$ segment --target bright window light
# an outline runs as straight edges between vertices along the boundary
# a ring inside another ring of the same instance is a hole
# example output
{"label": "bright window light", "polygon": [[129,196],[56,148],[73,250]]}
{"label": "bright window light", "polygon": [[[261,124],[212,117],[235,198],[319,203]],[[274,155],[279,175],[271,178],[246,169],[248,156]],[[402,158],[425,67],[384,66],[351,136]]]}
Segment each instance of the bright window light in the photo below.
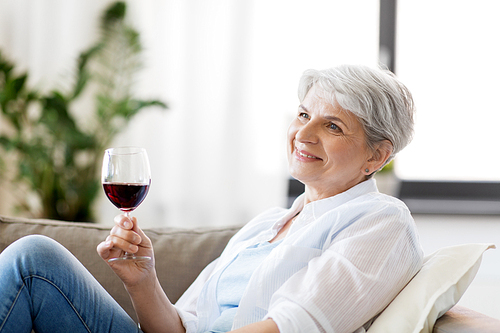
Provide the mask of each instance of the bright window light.
{"label": "bright window light", "polygon": [[471,1],[441,0],[423,0],[419,1],[399,0],[398,7],[396,70],[398,75],[413,93],[417,108],[416,134],[414,140],[398,157],[396,165],[397,175],[403,179],[466,181],[500,181],[500,174],[497,169],[500,164],[500,132],[498,126],[500,122],[500,105],[498,101],[500,86],[500,46],[499,42],[500,22],[497,18],[500,2],[488,0]]}

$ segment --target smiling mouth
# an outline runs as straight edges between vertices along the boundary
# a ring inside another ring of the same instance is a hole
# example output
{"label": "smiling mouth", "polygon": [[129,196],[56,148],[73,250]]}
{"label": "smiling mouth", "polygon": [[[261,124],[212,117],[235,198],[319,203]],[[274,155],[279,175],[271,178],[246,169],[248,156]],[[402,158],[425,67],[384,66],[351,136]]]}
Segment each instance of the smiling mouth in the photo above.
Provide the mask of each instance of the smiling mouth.
{"label": "smiling mouth", "polygon": [[296,153],[300,156],[306,158],[312,159],[316,159],[321,160],[321,158],[311,155],[309,155],[304,152],[303,152],[296,148]]}

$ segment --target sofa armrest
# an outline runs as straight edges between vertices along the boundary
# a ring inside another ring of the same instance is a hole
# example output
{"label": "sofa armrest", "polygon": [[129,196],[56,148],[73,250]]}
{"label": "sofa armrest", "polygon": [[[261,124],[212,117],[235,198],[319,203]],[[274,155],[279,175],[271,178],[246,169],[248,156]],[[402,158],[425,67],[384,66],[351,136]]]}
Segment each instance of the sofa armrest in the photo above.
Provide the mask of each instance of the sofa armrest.
{"label": "sofa armrest", "polygon": [[457,305],[452,308],[436,321],[433,331],[433,333],[495,333],[500,332],[500,320],[490,317],[460,305]]}

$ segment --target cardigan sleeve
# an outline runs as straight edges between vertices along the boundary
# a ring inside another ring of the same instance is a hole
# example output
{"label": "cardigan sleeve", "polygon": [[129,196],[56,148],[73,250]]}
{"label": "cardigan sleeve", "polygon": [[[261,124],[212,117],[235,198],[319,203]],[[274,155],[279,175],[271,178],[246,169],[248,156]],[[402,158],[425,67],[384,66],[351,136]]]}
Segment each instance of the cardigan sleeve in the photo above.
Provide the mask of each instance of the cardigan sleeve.
{"label": "cardigan sleeve", "polygon": [[282,332],[354,332],[383,310],[420,269],[423,255],[414,226],[414,222],[408,211],[399,207],[385,207],[379,211],[374,211],[361,217],[337,234],[321,255],[310,260],[306,267],[297,272],[276,291],[272,297],[266,318],[273,318]]}

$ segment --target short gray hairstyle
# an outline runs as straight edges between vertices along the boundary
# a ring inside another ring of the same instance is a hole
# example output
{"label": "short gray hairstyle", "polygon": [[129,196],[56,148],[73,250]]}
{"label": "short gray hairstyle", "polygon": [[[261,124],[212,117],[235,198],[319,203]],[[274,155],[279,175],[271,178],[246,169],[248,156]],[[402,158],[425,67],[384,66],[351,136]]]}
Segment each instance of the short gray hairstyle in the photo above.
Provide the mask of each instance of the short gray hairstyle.
{"label": "short gray hairstyle", "polygon": [[324,70],[306,70],[300,79],[298,91],[300,102],[304,100],[311,87],[316,84],[330,97],[333,106],[335,99],[342,108],[351,112],[358,117],[363,127],[367,140],[367,144],[372,150],[376,144],[388,139],[393,145],[393,150],[385,164],[389,163],[395,155],[411,142],[413,134],[415,106],[410,92],[407,87],[400,82],[392,72],[382,69],[374,69],[369,67],[357,65],[343,65],[338,67]]}

